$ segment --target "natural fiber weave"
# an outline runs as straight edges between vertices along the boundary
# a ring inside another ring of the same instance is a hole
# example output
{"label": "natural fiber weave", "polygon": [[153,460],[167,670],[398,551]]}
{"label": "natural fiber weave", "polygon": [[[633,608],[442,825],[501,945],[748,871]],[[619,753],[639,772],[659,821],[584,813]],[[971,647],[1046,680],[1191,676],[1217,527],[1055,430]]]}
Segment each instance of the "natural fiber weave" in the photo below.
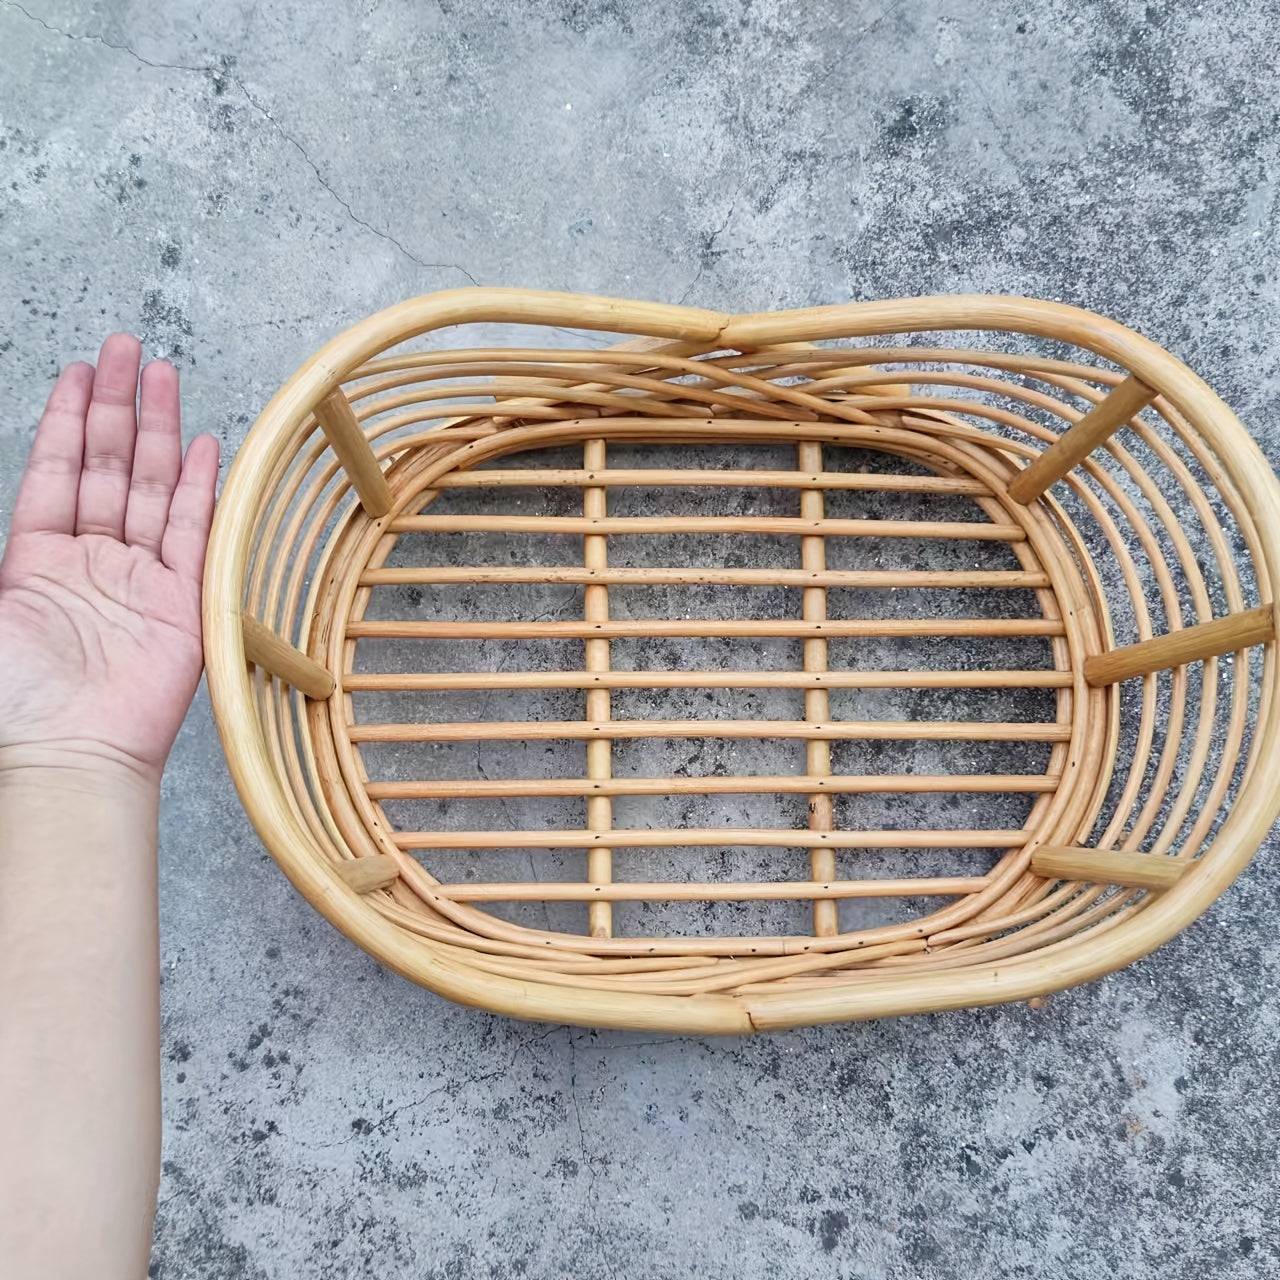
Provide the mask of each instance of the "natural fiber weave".
{"label": "natural fiber weave", "polygon": [[[734,1032],[1026,999],[1090,979],[1139,958],[1190,923],[1242,870],[1279,810],[1274,604],[1280,561],[1280,486],[1244,428],[1203,382],[1167,353],[1123,327],[1072,307],[1014,298],[942,297],[747,316],[567,295],[476,288],[430,295],[377,314],[328,343],[265,408],[233,465],[217,512],[206,577],[206,649],[211,695],[236,786],[264,842],[296,887],[337,927],[393,969],[451,998],[518,1016],[618,1027]],[[561,348],[568,328],[639,336],[606,349]]]}

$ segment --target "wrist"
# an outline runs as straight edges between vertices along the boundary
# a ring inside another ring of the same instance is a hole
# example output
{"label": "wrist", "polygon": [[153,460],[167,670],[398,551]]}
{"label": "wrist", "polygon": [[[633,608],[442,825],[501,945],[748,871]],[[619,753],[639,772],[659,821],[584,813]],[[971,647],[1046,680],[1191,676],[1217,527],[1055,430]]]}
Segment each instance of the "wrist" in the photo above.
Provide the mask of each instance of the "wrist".
{"label": "wrist", "polygon": [[52,740],[0,743],[0,789],[32,784],[105,796],[136,794],[150,795],[158,791],[161,772],[103,743],[85,740]]}

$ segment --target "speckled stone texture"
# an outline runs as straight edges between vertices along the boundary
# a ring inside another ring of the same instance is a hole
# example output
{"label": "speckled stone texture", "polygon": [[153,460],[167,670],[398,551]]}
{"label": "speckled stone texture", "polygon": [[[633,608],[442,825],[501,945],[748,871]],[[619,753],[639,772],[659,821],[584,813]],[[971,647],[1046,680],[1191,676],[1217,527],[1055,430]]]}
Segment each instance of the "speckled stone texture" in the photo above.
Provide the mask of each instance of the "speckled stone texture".
{"label": "speckled stone texture", "polygon": [[[0,512],[8,513],[36,413],[55,370],[122,326],[183,367],[189,428],[215,430],[230,455],[262,404],[303,357],[343,325],[403,297],[472,281],[582,290],[752,310],[919,293],[992,290],[1070,300],[1129,322],[1192,364],[1234,405],[1273,459],[1280,457],[1277,188],[1280,17],[1241,0],[1144,4],[1112,0],[887,4],[601,0],[165,4],[0,2]],[[1187,934],[1136,967],[1032,1010],[1024,1006],[713,1042],[524,1025],[453,1006],[386,973],[310,912],[261,849],[232,791],[203,693],[188,719],[167,775],[162,826],[165,1167],[151,1274],[159,1280],[310,1277],[856,1277],[860,1280],[949,1280],[957,1276],[1247,1278],[1280,1274],[1276,841]]]}

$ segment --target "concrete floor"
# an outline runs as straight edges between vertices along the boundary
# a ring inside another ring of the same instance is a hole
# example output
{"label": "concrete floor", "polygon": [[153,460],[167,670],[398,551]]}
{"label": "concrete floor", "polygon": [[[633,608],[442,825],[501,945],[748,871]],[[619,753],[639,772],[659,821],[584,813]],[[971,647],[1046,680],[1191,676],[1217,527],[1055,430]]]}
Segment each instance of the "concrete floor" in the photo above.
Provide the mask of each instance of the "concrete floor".
{"label": "concrete floor", "polygon": [[[327,335],[393,300],[470,281],[581,290],[750,310],[919,293],[986,290],[1061,298],[1113,315],[1161,342],[1206,376],[1280,461],[1278,18],[1240,0],[1183,5],[1118,0],[893,4],[599,0],[169,4],[0,2],[0,514],[7,513],[38,408],[56,369],[122,326],[183,367],[189,428],[215,430],[230,455],[273,390]],[[942,1280],[957,1276],[1231,1278],[1280,1274],[1280,1104],[1276,841],[1197,925],[1142,964],[1034,1010],[1021,1006],[717,1042],[520,1024],[453,1006],[386,973],[309,911],[261,849],[230,785],[203,692],[188,719],[166,779],[162,847],[165,1152],[153,1271],[162,1280],[246,1277],[841,1277]]]}

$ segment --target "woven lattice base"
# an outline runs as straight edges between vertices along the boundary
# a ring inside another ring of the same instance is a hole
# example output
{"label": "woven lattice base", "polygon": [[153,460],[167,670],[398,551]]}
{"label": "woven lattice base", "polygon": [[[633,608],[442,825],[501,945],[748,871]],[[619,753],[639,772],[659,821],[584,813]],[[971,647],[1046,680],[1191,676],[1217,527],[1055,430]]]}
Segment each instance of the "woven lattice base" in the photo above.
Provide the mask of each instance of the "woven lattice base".
{"label": "woven lattice base", "polygon": [[[453,998],[522,1016],[611,1025],[729,1032],[1027,998],[1099,975],[1142,955],[1191,921],[1245,864],[1276,814],[1273,616],[1277,483],[1239,423],[1192,373],[1137,335],[1082,311],[1023,300],[946,298],[751,317],[512,290],[436,294],[374,317],[334,341],[287,385],[255,425],[228,479],[211,544],[205,612],[210,688],[237,786],[266,844],[301,892],[343,931],[398,971]],[[644,334],[604,350],[551,348],[517,324]],[[405,349],[420,334],[464,321],[489,327],[465,347]],[[939,331],[974,331],[944,346]]]}

